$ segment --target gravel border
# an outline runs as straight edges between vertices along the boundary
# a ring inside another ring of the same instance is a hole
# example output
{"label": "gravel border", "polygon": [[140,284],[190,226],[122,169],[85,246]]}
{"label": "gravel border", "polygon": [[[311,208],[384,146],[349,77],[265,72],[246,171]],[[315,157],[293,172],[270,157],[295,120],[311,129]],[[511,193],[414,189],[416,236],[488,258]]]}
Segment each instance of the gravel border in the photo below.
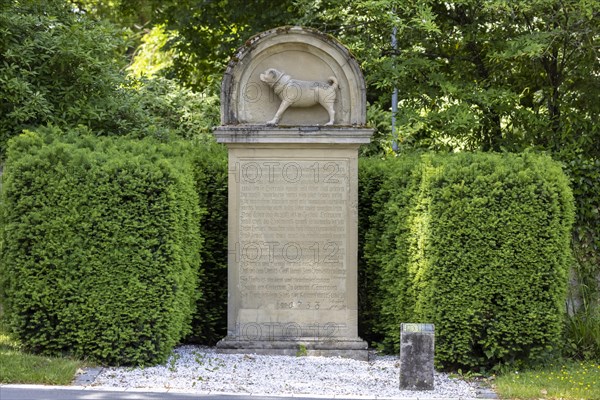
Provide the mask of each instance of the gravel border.
{"label": "gravel border", "polygon": [[278,395],[300,397],[307,397],[423,399],[473,399],[478,397],[477,387],[459,379],[454,379],[443,373],[435,373],[435,389],[431,391],[400,391],[399,386],[399,358],[394,356],[382,356],[371,353],[369,362],[333,357],[304,357],[228,354],[218,354],[214,348],[199,346],[180,346],[164,365],[143,368],[119,367],[103,368],[91,383],[92,388],[163,389],[215,394]]}

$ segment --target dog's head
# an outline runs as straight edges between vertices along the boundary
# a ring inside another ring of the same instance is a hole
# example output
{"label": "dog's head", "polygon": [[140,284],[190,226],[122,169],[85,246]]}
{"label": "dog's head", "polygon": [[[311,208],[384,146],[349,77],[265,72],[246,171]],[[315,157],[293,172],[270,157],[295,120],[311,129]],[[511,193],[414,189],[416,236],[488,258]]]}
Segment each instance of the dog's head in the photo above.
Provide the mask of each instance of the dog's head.
{"label": "dog's head", "polygon": [[275,84],[280,78],[283,74],[283,73],[278,70],[274,68],[268,68],[264,73],[260,74],[260,80],[270,85],[271,86]]}

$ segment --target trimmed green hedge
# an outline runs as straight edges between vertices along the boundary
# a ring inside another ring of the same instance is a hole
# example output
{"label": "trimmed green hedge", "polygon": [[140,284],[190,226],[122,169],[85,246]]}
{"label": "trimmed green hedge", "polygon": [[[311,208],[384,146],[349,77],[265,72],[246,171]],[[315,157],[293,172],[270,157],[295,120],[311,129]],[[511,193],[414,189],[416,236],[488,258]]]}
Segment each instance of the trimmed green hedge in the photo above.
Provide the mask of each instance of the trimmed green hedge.
{"label": "trimmed green hedge", "polygon": [[412,308],[412,297],[405,295],[410,289],[402,274],[403,266],[408,263],[407,255],[402,251],[398,251],[398,246],[403,248],[409,239],[408,214],[411,209],[410,204],[415,195],[414,187],[418,185],[420,160],[418,155],[408,155],[401,158],[391,158],[383,160],[363,158],[359,159],[359,272],[359,332],[362,338],[370,342],[383,344],[387,351],[394,351],[394,338],[396,338],[396,350],[399,342],[397,321],[408,321],[409,316],[406,312]]}
{"label": "trimmed green hedge", "polygon": [[489,367],[498,363],[539,359],[559,346],[563,324],[568,269],[571,262],[570,231],[574,216],[573,198],[566,178],[559,165],[546,156],[527,153],[521,155],[464,153],[453,155],[423,155],[394,160],[361,160],[361,184],[377,171],[386,177],[372,195],[361,197],[361,208],[374,210],[368,221],[361,221],[361,234],[365,236],[363,271],[360,276],[369,276],[368,292],[374,309],[369,317],[383,344],[390,350],[398,351],[400,322],[432,322],[436,324],[436,361],[440,367]]}
{"label": "trimmed green hedge", "polygon": [[158,144],[151,140],[132,140],[124,138],[96,138],[76,132],[63,137],[61,132],[40,134],[28,132],[10,141],[4,175],[1,270],[4,308],[11,327],[29,350],[47,355],[69,354],[111,364],[150,364],[164,361],[174,346],[188,333],[199,293],[196,289],[199,277],[201,237],[199,227],[201,211],[189,164],[175,154],[180,152],[176,145]]}
{"label": "trimmed green hedge", "polygon": [[[29,349],[46,354],[71,354],[111,364],[149,364],[163,361],[174,345],[184,338],[211,344],[225,335],[227,282],[227,159],[225,149],[209,140],[163,143],[147,139],[96,138],[76,132],[68,134],[26,133],[11,141],[5,177],[3,217],[2,272],[3,302],[12,327]],[[472,154],[445,155],[415,154],[384,160],[361,159],[359,175],[359,326],[362,337],[397,352],[400,322],[432,322],[436,324],[436,360],[440,367],[489,367],[501,362],[536,359],[556,347],[561,336],[567,269],[571,260],[569,241],[573,212],[572,196],[560,166],[545,156],[526,153],[522,155]]]}

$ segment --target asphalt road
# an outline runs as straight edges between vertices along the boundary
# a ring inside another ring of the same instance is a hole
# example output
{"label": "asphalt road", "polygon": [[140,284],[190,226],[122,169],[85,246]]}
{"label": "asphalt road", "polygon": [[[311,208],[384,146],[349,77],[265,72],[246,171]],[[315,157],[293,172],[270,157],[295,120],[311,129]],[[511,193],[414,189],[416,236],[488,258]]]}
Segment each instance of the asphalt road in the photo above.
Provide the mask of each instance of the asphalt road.
{"label": "asphalt road", "polygon": [[[126,391],[112,391],[66,387],[37,386],[31,385],[2,385],[0,388],[0,400],[288,400],[298,400],[298,397],[269,397],[238,395],[220,395],[167,392],[148,392]],[[303,398],[303,400],[327,400],[322,398],[316,399]]]}

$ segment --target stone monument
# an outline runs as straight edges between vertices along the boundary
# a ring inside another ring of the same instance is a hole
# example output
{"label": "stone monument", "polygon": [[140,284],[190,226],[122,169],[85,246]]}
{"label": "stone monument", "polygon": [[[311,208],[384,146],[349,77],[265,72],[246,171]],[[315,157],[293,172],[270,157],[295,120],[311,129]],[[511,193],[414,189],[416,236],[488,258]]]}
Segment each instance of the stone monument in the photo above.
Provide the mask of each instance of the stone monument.
{"label": "stone monument", "polygon": [[370,142],[372,130],[365,128],[366,108],[364,79],[358,65],[347,49],[334,39],[316,31],[298,27],[282,27],[259,34],[247,41],[231,60],[224,76],[221,94],[221,124],[214,132],[218,142],[227,144],[229,157],[228,274],[228,334],[217,345],[219,352],[296,355],[299,350],[302,354],[341,356],[367,360],[367,344],[357,336],[357,159],[359,146]]}
{"label": "stone monument", "polygon": [[400,335],[400,384],[399,386],[401,390],[434,390],[434,351],[435,345],[434,324],[410,323],[402,323]]}

